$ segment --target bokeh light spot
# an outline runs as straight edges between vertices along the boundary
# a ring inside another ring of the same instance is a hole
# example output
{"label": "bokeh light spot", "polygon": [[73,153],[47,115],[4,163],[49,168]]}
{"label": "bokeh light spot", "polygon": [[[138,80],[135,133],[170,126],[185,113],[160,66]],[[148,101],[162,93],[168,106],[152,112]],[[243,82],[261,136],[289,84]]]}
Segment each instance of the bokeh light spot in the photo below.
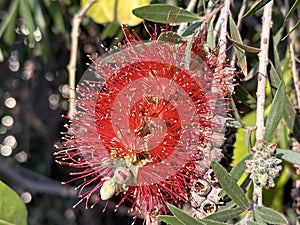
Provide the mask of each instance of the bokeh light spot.
{"label": "bokeh light spot", "polygon": [[31,202],[32,198],[32,195],[28,192],[24,192],[21,194],[21,198],[23,202],[27,204],[27,203]]}
{"label": "bokeh light spot", "polygon": [[28,158],[28,154],[26,152],[22,151],[21,151],[15,155],[16,160],[21,163],[22,163],[26,162]]}
{"label": "bokeh light spot", "polygon": [[6,137],[3,142],[5,145],[9,146],[13,149],[17,146],[17,142],[15,137],[11,135],[10,135]]}
{"label": "bokeh light spot", "polygon": [[12,109],[13,108],[16,106],[16,100],[12,97],[10,97],[6,99],[5,102],[5,106]]}
{"label": "bokeh light spot", "polygon": [[3,117],[1,121],[4,126],[7,127],[11,127],[13,125],[14,121],[14,120],[11,116],[7,115]]}
{"label": "bokeh light spot", "polygon": [[0,151],[1,155],[6,156],[6,157],[11,155],[12,153],[12,148],[10,146],[6,145],[0,145]]}

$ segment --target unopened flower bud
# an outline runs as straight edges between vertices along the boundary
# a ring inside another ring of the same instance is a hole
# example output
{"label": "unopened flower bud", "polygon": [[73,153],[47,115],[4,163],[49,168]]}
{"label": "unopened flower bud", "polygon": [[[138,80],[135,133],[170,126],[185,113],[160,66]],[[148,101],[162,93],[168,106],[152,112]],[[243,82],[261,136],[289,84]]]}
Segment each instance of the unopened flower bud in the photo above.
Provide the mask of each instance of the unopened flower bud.
{"label": "unopened flower bud", "polygon": [[110,198],[114,195],[117,190],[117,186],[114,180],[113,179],[109,179],[105,181],[102,186],[100,190],[100,196],[102,200],[106,200]]}
{"label": "unopened flower bud", "polygon": [[127,184],[131,183],[133,177],[132,173],[126,168],[124,167],[117,167],[114,172],[113,180],[117,183],[120,184]]}

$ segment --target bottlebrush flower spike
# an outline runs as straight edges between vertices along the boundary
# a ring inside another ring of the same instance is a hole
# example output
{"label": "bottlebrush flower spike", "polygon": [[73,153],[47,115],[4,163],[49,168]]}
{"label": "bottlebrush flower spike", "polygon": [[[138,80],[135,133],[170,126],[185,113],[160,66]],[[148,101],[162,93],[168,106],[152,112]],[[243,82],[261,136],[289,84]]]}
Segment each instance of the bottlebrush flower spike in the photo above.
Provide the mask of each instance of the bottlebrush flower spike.
{"label": "bottlebrush flower spike", "polygon": [[222,143],[224,122],[223,115],[227,113],[224,92],[233,73],[231,69],[222,69],[215,73],[216,66],[211,57],[201,57],[201,43],[197,39],[192,48],[196,54],[187,50],[186,43],[182,44],[161,43],[157,41],[143,42],[135,39],[126,32],[127,38],[127,44],[123,45],[101,57],[92,58],[93,63],[84,75],[77,88],[77,112],[68,128],[59,151],[55,153],[58,163],[72,167],[77,168],[79,172],[73,172],[74,180],[82,179],[83,183],[78,186],[80,197],[87,202],[94,194],[98,200],[106,200],[115,194],[121,196],[121,201],[118,205],[127,200],[131,201],[132,205],[131,209],[142,215],[155,215],[167,212],[166,202],[175,203],[179,205],[190,200],[188,191],[196,179],[202,178],[209,168],[211,159],[220,160],[221,153],[217,146]]}

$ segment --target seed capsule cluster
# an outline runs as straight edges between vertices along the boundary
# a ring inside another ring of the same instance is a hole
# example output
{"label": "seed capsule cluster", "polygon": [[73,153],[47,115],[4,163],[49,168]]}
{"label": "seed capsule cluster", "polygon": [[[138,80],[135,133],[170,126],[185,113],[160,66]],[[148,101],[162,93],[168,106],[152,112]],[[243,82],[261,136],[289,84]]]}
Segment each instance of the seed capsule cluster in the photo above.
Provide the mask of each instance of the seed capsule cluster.
{"label": "seed capsule cluster", "polygon": [[217,211],[219,205],[223,205],[224,204],[223,199],[219,196],[221,189],[221,188],[215,175],[214,176],[214,172],[210,169],[206,173],[203,179],[199,179],[195,180],[191,189],[190,193],[191,197],[192,215],[197,218],[200,219],[204,217]]}

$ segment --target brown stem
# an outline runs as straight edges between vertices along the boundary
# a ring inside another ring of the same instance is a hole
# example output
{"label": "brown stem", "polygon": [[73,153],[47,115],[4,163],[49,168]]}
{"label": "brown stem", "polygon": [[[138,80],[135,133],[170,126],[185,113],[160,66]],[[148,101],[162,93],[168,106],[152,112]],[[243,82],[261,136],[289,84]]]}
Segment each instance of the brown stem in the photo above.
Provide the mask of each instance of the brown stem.
{"label": "brown stem", "polygon": [[[260,47],[261,52],[259,54],[258,82],[257,91],[257,101],[256,122],[256,140],[263,140],[264,138],[265,127],[264,126],[264,114],[265,98],[266,78],[268,59],[269,38],[271,25],[273,0],[269,2],[269,3],[265,5],[264,10],[262,21],[262,27]],[[259,204],[257,205],[262,205],[262,188],[254,184],[253,202]]]}
{"label": "brown stem", "polygon": [[68,65],[67,68],[69,76],[69,87],[70,91],[69,96],[69,108],[68,115],[71,119],[72,118],[75,112],[75,86],[76,80],[75,76],[76,72],[76,68],[77,54],[78,44],[79,28],[82,18],[87,10],[89,9],[91,5],[97,1],[98,0],[91,0],[75,14],[72,21],[71,42],[70,60]]}
{"label": "brown stem", "polygon": [[[198,0],[190,0],[190,1],[186,9],[187,11],[192,12],[193,12],[194,9],[196,5],[197,1]],[[181,23],[177,31],[178,34],[181,34],[186,27],[187,27],[188,23]]]}
{"label": "brown stem", "polygon": [[221,26],[219,39],[219,43],[220,49],[219,47],[218,63],[221,64],[225,63],[226,57],[226,43],[227,25],[228,18],[230,11],[230,0],[224,0],[224,5],[221,11]]}

